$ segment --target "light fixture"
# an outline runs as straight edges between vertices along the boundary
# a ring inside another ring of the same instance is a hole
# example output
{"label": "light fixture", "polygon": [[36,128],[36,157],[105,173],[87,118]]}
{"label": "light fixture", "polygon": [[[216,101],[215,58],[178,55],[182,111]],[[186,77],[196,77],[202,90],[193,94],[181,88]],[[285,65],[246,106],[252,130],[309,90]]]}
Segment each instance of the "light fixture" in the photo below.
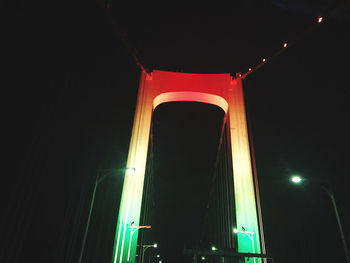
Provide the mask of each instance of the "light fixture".
{"label": "light fixture", "polygon": [[299,183],[303,180],[302,179],[300,176],[296,175],[291,177],[291,181],[294,183]]}
{"label": "light fixture", "polygon": [[131,175],[135,174],[136,171],[135,168],[127,168],[126,171],[126,173]]}

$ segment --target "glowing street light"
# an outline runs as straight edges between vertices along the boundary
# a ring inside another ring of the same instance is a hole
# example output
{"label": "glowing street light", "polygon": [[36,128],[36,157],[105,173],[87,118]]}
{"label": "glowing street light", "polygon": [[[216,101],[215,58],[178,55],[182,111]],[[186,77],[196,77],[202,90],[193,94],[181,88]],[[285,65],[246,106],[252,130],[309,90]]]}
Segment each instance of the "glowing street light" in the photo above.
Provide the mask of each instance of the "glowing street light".
{"label": "glowing street light", "polygon": [[161,262],[160,256],[158,253],[157,255],[149,256],[149,258],[148,262],[151,263],[151,258],[157,258],[158,262]]}
{"label": "glowing street light", "polygon": [[218,250],[214,245],[213,247],[212,245],[211,250],[214,251]]}
{"label": "glowing street light", "polygon": [[155,244],[146,245],[142,245],[142,259],[141,263],[145,262],[144,261],[144,255],[147,249],[150,248],[156,248],[158,247],[157,243],[153,243]]}
{"label": "glowing street light", "polygon": [[[348,250],[344,235],[340,219],[335,199],[334,194],[330,191],[324,186],[322,184],[318,184],[322,190],[323,189],[326,192],[330,199],[333,207],[337,222],[343,245],[347,263],[350,263],[350,259]],[[300,183],[302,181],[301,177],[297,176],[292,176],[291,179],[292,182],[296,184]],[[310,181],[313,182],[315,181]]]}
{"label": "glowing street light", "polygon": [[302,178],[300,176],[296,175],[295,175],[291,177],[291,180],[292,182],[297,184],[301,182],[302,180]]}
{"label": "glowing street light", "polygon": [[129,175],[134,175],[136,171],[135,168],[127,168],[126,170],[126,174]]}
{"label": "glowing street light", "polygon": [[[255,254],[254,239],[253,237],[254,233],[255,232],[251,232],[243,230],[239,230],[235,228],[234,227],[233,232],[237,234],[240,233],[242,233],[249,237],[252,243],[252,246],[253,254]],[[254,263],[256,262],[256,258],[254,256],[254,260],[253,258]]]}

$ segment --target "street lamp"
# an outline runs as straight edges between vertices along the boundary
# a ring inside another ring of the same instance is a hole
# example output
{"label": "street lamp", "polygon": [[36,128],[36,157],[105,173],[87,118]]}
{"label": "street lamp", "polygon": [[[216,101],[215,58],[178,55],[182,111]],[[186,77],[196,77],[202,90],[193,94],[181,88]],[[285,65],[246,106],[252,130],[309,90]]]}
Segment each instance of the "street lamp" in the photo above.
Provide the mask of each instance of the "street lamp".
{"label": "street lamp", "polygon": [[[322,184],[318,184],[322,190],[323,190],[326,192],[330,199],[334,210],[335,215],[338,225],[339,230],[341,237],[342,242],[344,249],[345,254],[347,262],[348,263],[350,263],[350,259],[348,250],[342,227],[338,211],[336,204],[335,198],[333,193],[324,186]],[[293,183],[299,183],[297,182],[293,181],[293,178],[292,181]],[[301,177],[299,182],[302,181]],[[311,182],[313,182],[312,180]]]}
{"label": "street lamp", "polygon": [[[150,225],[140,226],[136,226],[132,225],[135,223],[133,222],[132,222],[130,227],[131,229],[131,233],[130,235],[129,246],[127,260],[127,262],[129,262],[130,254],[131,243],[132,237],[133,234],[140,229],[146,228],[148,229],[152,227]],[[136,229],[133,229],[134,228]]]}
{"label": "street lamp", "polygon": [[[254,232],[251,232],[243,230],[239,230],[235,228],[234,227],[233,232],[237,234],[238,233],[242,233],[249,237],[252,243],[252,246],[253,254],[255,254],[254,240],[253,235],[254,237]],[[256,258],[254,256],[254,263],[256,262]]]}
{"label": "street lamp", "polygon": [[157,243],[155,243],[151,245],[142,245],[142,259],[141,263],[145,262],[144,261],[144,255],[147,249],[150,248],[157,248]]}
{"label": "street lamp", "polygon": [[[90,206],[87,223],[85,229],[82,246],[81,248],[80,255],[77,263],[81,263],[85,247],[87,236],[91,218],[92,211],[93,209],[96,192],[97,188],[102,181],[108,176],[112,174],[114,172],[121,172],[125,170],[126,174],[130,174],[130,175],[135,173],[135,168],[128,168],[124,169],[98,169],[93,192],[91,201]],[[104,172],[104,174],[101,173]]]}

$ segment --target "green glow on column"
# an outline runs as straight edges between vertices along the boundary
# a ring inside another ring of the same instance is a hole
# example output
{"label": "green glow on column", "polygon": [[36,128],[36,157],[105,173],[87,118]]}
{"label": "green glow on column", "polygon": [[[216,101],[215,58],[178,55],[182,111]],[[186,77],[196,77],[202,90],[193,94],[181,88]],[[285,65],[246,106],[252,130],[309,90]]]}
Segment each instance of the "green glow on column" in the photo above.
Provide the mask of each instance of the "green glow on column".
{"label": "green glow on column", "polygon": [[135,258],[136,244],[138,234],[137,231],[133,234],[130,243],[130,237],[132,233],[131,223],[134,222],[135,226],[139,224],[139,212],[135,204],[135,200],[137,201],[142,197],[138,197],[138,189],[140,185],[138,176],[137,172],[131,174],[127,172],[125,179],[118,222],[117,227],[113,259],[113,263],[120,263],[127,262],[128,252],[130,251],[130,258],[129,262],[134,262]]}
{"label": "green glow on column", "polygon": [[[235,234],[245,236],[247,240],[248,238],[250,241],[250,248],[251,250],[246,252],[254,253],[258,253],[257,252],[255,248],[255,241],[254,234],[256,233],[244,230],[239,230],[235,228],[234,227],[233,231]],[[253,259],[254,263],[255,263],[259,260],[256,258]]]}

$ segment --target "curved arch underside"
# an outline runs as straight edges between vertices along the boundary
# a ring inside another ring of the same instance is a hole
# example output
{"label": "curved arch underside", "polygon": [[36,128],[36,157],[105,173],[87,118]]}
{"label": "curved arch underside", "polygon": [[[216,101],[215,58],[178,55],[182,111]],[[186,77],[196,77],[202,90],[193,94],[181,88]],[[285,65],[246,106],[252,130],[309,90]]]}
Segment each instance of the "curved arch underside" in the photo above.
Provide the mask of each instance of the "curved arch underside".
{"label": "curved arch underside", "polygon": [[214,105],[219,107],[226,113],[228,108],[228,104],[225,99],[219,96],[211,94],[199,92],[168,92],[160,94],[154,98],[153,103],[153,110],[158,106],[163,103],[170,102],[183,101],[187,101],[205,103]]}

